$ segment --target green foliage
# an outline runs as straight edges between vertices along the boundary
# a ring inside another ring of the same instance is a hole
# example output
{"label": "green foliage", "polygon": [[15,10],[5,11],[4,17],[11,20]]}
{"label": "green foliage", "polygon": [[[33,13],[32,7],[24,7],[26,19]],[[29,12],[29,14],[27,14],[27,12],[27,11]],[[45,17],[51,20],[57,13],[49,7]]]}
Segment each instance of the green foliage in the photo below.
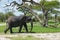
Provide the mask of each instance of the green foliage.
{"label": "green foliage", "polygon": [[31,9],[40,10],[41,10],[41,7],[38,5],[30,5],[31,7]]}
{"label": "green foliage", "polygon": [[2,13],[0,13],[0,22],[3,22],[5,18],[4,14]]}
{"label": "green foliage", "polygon": [[59,2],[55,1],[50,1],[52,2],[47,2],[43,5],[46,7],[53,8],[53,7],[57,7],[59,4]]}
{"label": "green foliage", "polygon": [[12,13],[14,12],[7,12],[3,15],[5,15],[5,19],[7,19],[11,16],[16,16]]}
{"label": "green foliage", "polygon": [[16,16],[11,12],[6,12],[8,13],[0,13],[0,22],[4,22],[7,18],[8,20],[8,17],[12,16]]}
{"label": "green foliage", "polygon": [[60,4],[58,1],[47,1],[45,0],[44,2],[44,0],[39,3],[42,4],[43,7],[44,5],[45,9],[55,8],[59,8],[59,4]]}

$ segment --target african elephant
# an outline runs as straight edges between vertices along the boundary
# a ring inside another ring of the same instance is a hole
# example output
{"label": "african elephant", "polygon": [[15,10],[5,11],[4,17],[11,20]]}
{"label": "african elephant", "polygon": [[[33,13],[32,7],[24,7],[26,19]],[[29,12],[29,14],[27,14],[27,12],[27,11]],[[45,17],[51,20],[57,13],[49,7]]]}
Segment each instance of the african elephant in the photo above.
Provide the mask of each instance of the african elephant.
{"label": "african elephant", "polygon": [[6,34],[9,29],[11,34],[12,32],[13,34],[12,29],[14,27],[19,27],[19,32],[21,32],[23,25],[26,30],[26,32],[28,32],[27,23],[27,22],[31,22],[31,30],[29,31],[32,31],[33,25],[33,21],[31,17],[30,16],[26,16],[22,15],[20,16],[10,16],[7,20],[6,22],[7,26],[8,27],[4,30],[4,34],[5,32]]}

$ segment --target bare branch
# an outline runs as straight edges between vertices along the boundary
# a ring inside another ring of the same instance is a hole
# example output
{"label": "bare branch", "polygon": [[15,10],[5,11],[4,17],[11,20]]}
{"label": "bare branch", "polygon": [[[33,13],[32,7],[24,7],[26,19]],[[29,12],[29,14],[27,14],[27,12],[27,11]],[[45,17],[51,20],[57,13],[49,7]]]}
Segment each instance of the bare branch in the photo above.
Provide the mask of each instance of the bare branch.
{"label": "bare branch", "polygon": [[[17,6],[20,6],[24,4],[19,4],[15,1],[12,2],[9,5],[5,4],[6,6],[5,7],[7,7],[12,5],[13,6],[17,5]],[[12,4],[13,4],[13,5]]]}

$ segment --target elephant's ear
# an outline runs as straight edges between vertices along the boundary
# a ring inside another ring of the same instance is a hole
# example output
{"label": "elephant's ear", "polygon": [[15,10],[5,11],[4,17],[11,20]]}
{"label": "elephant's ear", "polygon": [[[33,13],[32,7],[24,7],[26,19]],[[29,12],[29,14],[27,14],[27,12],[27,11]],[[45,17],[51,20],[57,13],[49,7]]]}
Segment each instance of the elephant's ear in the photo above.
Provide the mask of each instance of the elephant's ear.
{"label": "elephant's ear", "polygon": [[31,18],[31,28],[30,33],[32,31],[33,27],[33,20]]}

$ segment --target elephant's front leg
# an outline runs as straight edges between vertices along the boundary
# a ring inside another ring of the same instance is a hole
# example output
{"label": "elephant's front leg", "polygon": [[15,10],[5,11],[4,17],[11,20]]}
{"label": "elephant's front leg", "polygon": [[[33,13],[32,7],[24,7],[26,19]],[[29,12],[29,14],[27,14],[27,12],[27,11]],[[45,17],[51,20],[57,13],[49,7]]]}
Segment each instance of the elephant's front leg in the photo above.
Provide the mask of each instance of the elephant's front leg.
{"label": "elephant's front leg", "polygon": [[24,27],[26,30],[27,33],[28,31],[27,24],[25,23],[24,22]]}
{"label": "elephant's front leg", "polygon": [[19,30],[19,34],[21,32],[22,28],[23,25],[20,25]]}
{"label": "elephant's front leg", "polygon": [[14,33],[12,31],[12,27],[10,27],[10,33]]}

